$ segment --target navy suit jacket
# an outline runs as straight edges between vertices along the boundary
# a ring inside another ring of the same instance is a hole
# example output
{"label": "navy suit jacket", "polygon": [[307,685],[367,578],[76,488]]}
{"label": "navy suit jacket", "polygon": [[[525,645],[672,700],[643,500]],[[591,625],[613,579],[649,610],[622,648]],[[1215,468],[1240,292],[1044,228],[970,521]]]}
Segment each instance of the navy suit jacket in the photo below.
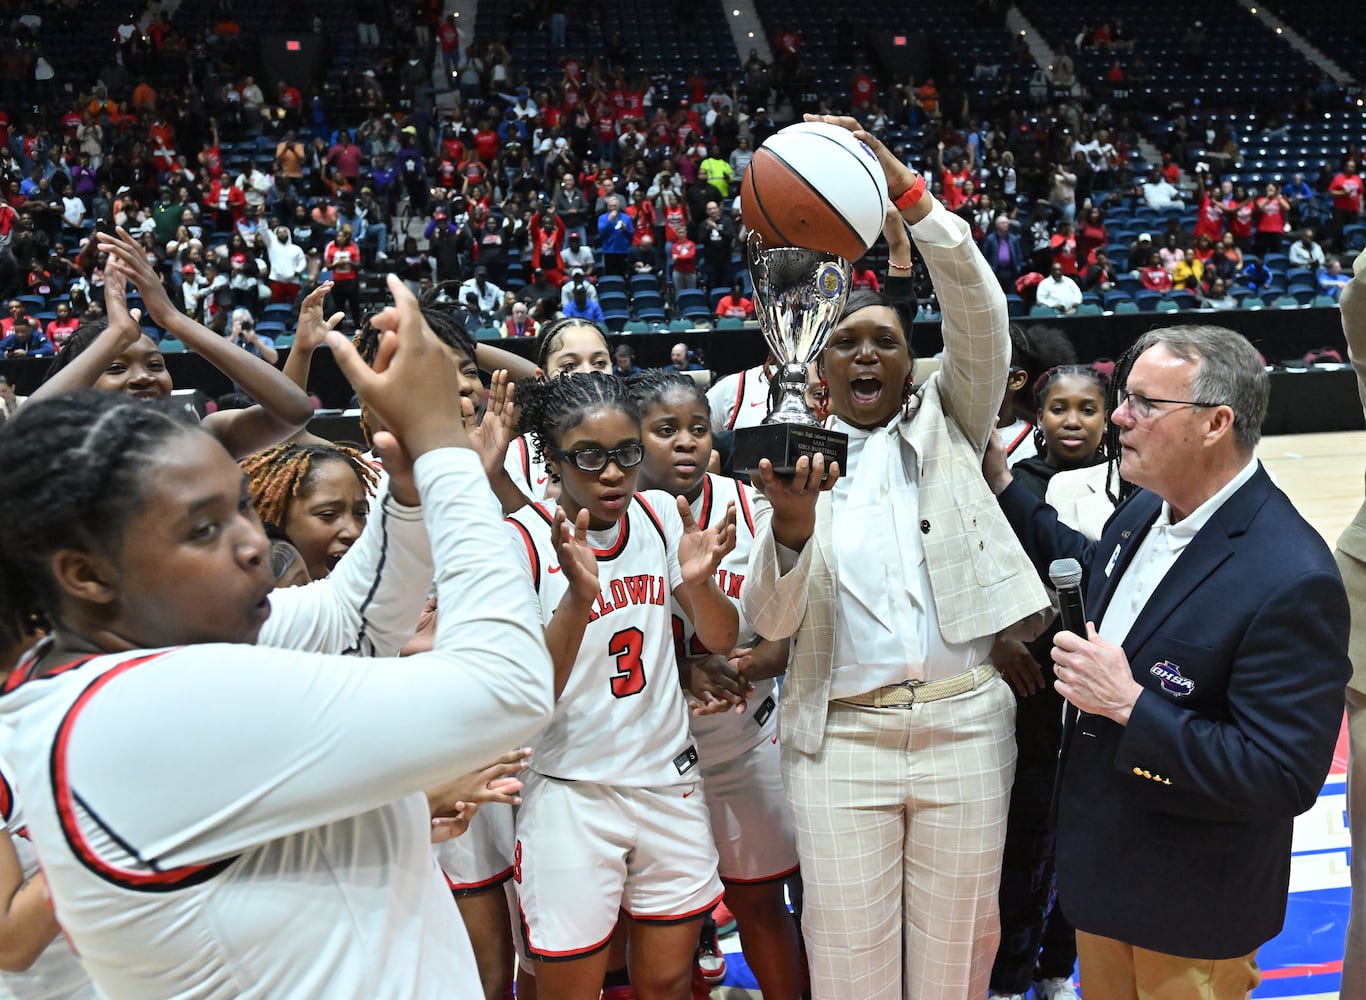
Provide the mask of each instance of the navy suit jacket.
{"label": "navy suit jacket", "polygon": [[[1081,715],[1062,761],[1056,855],[1058,890],[1063,911],[1077,928],[1163,953],[1198,959],[1231,958],[1252,952],[1282,928],[1287,900],[1293,817],[1312,806],[1329,769],[1344,709],[1344,686],[1352,670],[1347,656],[1348,604],[1328,547],[1260,468],[1197,533],[1152,594],[1122,645],[1136,679],[1144,688],[1125,727],[1099,716]],[[999,495],[1002,508],[1042,573],[1054,558],[1077,557],[1084,567],[1087,618],[1100,623],[1117,583],[1162,507],[1158,496],[1141,490],[1119,508],[1096,543],[1060,524],[1053,511],[1017,483]]]}

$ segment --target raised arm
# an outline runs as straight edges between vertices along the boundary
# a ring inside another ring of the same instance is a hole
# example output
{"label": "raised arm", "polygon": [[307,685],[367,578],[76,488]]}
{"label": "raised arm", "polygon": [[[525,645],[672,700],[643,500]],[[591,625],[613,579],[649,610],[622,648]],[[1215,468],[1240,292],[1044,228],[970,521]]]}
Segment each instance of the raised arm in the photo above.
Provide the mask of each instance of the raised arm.
{"label": "raised arm", "polygon": [[[79,788],[82,775],[113,768],[144,775],[148,787],[177,787],[186,791],[169,809],[149,809],[139,794],[101,797],[91,804],[139,857],[172,866],[222,859],[264,841],[361,813],[442,783],[533,737],[547,723],[552,707],[550,667],[528,575],[507,558],[507,539],[499,512],[463,430],[441,403],[458,393],[458,376],[437,338],[426,329],[412,294],[391,276],[390,287],[400,305],[398,337],[385,337],[373,373],[340,336],[328,336],[344,372],[386,428],[388,441],[412,458],[435,561],[440,613],[433,651],[401,660],[383,661],[265,649],[245,652],[241,646],[201,645],[143,664],[102,689],[91,716],[84,717],[64,765]],[[183,708],[161,726],[129,735],[125,713],[154,690]],[[213,781],[203,781],[203,761],[228,755],[235,763]],[[202,698],[208,682],[216,697]]]}
{"label": "raised arm", "polygon": [[130,347],[143,335],[136,316],[129,313],[126,303],[126,275],[112,256],[105,272],[105,304],[108,324],[82,352],[54,372],[29,398],[33,401],[93,386],[103,373]]}
{"label": "raised arm", "polygon": [[121,227],[115,235],[99,234],[100,249],[119,259],[130,280],[139,290],[154,321],[202,356],[259,402],[246,410],[221,411],[206,417],[202,424],[237,458],[286,439],[307,425],[313,414],[312,404],[307,395],[273,366],[234,345],[176,309],[158,276],[147,262],[143,249]]}
{"label": "raised arm", "polygon": [[336,329],[345,315],[341,310],[328,317],[324,311],[324,302],[333,285],[330,280],[322,283],[305,297],[301,305],[293,344],[283,367],[283,374],[302,391],[306,393],[313,353],[324,343],[327,332]]}

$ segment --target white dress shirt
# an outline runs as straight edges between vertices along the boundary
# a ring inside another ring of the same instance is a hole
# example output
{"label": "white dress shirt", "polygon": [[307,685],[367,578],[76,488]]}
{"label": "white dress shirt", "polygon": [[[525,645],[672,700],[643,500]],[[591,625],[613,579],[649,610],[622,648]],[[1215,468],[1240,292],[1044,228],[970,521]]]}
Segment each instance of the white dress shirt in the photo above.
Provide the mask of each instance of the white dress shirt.
{"label": "white dress shirt", "polygon": [[[1122,644],[1149,599],[1191,541],[1224,503],[1254,475],[1260,464],[1254,457],[1230,482],[1181,521],[1172,524],[1170,505],[1164,501],[1157,518],[1137,549],[1116,586],[1098,629],[1102,637],[1116,644]],[[1113,562],[1114,554],[1102,554],[1105,559]],[[1115,569],[1107,564],[1105,569],[1107,575]]]}
{"label": "white dress shirt", "polygon": [[847,472],[836,484],[832,493],[833,542],[836,583],[836,625],[830,699],[840,699],[905,681],[930,681],[966,672],[989,658],[991,637],[959,645],[944,640],[935,611],[929,574],[920,538],[917,462],[912,448],[899,433],[896,421],[885,427],[865,431],[833,418],[829,425],[849,435]]}

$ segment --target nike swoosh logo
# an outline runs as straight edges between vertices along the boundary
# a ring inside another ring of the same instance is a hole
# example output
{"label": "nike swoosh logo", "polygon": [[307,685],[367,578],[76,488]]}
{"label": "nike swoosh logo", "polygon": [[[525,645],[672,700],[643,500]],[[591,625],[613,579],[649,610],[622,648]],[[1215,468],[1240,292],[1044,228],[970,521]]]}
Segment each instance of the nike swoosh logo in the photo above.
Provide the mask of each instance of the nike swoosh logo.
{"label": "nike swoosh logo", "polygon": [[682,797],[686,799],[692,795],[696,790],[696,786],[693,786],[690,790],[684,793]]}
{"label": "nike swoosh logo", "polygon": [[778,742],[778,736],[777,738],[776,736],[771,739],[771,743],[776,745]]}
{"label": "nike swoosh logo", "polygon": [[765,405],[765,401],[760,401],[756,402],[752,402],[747,405],[752,407],[756,407]]}
{"label": "nike swoosh logo", "polygon": [[561,565],[553,565],[548,568],[548,573],[552,574],[556,574],[561,572]]}
{"label": "nike swoosh logo", "polygon": [[547,481],[547,476],[538,476],[536,480],[536,486],[544,485]]}

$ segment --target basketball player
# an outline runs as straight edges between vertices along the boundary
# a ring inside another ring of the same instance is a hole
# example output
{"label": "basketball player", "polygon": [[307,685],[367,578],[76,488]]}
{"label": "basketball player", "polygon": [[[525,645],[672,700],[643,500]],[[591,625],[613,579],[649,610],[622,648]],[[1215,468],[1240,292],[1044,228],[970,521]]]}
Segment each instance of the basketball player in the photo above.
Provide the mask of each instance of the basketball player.
{"label": "basketball player", "polygon": [[622,911],[633,920],[629,979],[640,1000],[666,1000],[687,994],[701,916],[714,907],[722,891],[686,705],[676,680],[670,598],[679,602],[706,647],[729,651],[737,639],[738,615],[715,581],[718,565],[735,545],[735,512],[732,507],[704,532],[693,521],[687,504],[663,494],[633,493],[642,454],[639,411],[620,379],[590,372],[519,386],[522,420],[561,490],[556,504],[527,506],[509,517],[516,543],[524,549],[554,665],[557,707],[549,729],[536,741],[518,818],[514,869],[526,946],[533,960],[540,994],[560,1000],[598,1000],[606,971],[608,943]]}

